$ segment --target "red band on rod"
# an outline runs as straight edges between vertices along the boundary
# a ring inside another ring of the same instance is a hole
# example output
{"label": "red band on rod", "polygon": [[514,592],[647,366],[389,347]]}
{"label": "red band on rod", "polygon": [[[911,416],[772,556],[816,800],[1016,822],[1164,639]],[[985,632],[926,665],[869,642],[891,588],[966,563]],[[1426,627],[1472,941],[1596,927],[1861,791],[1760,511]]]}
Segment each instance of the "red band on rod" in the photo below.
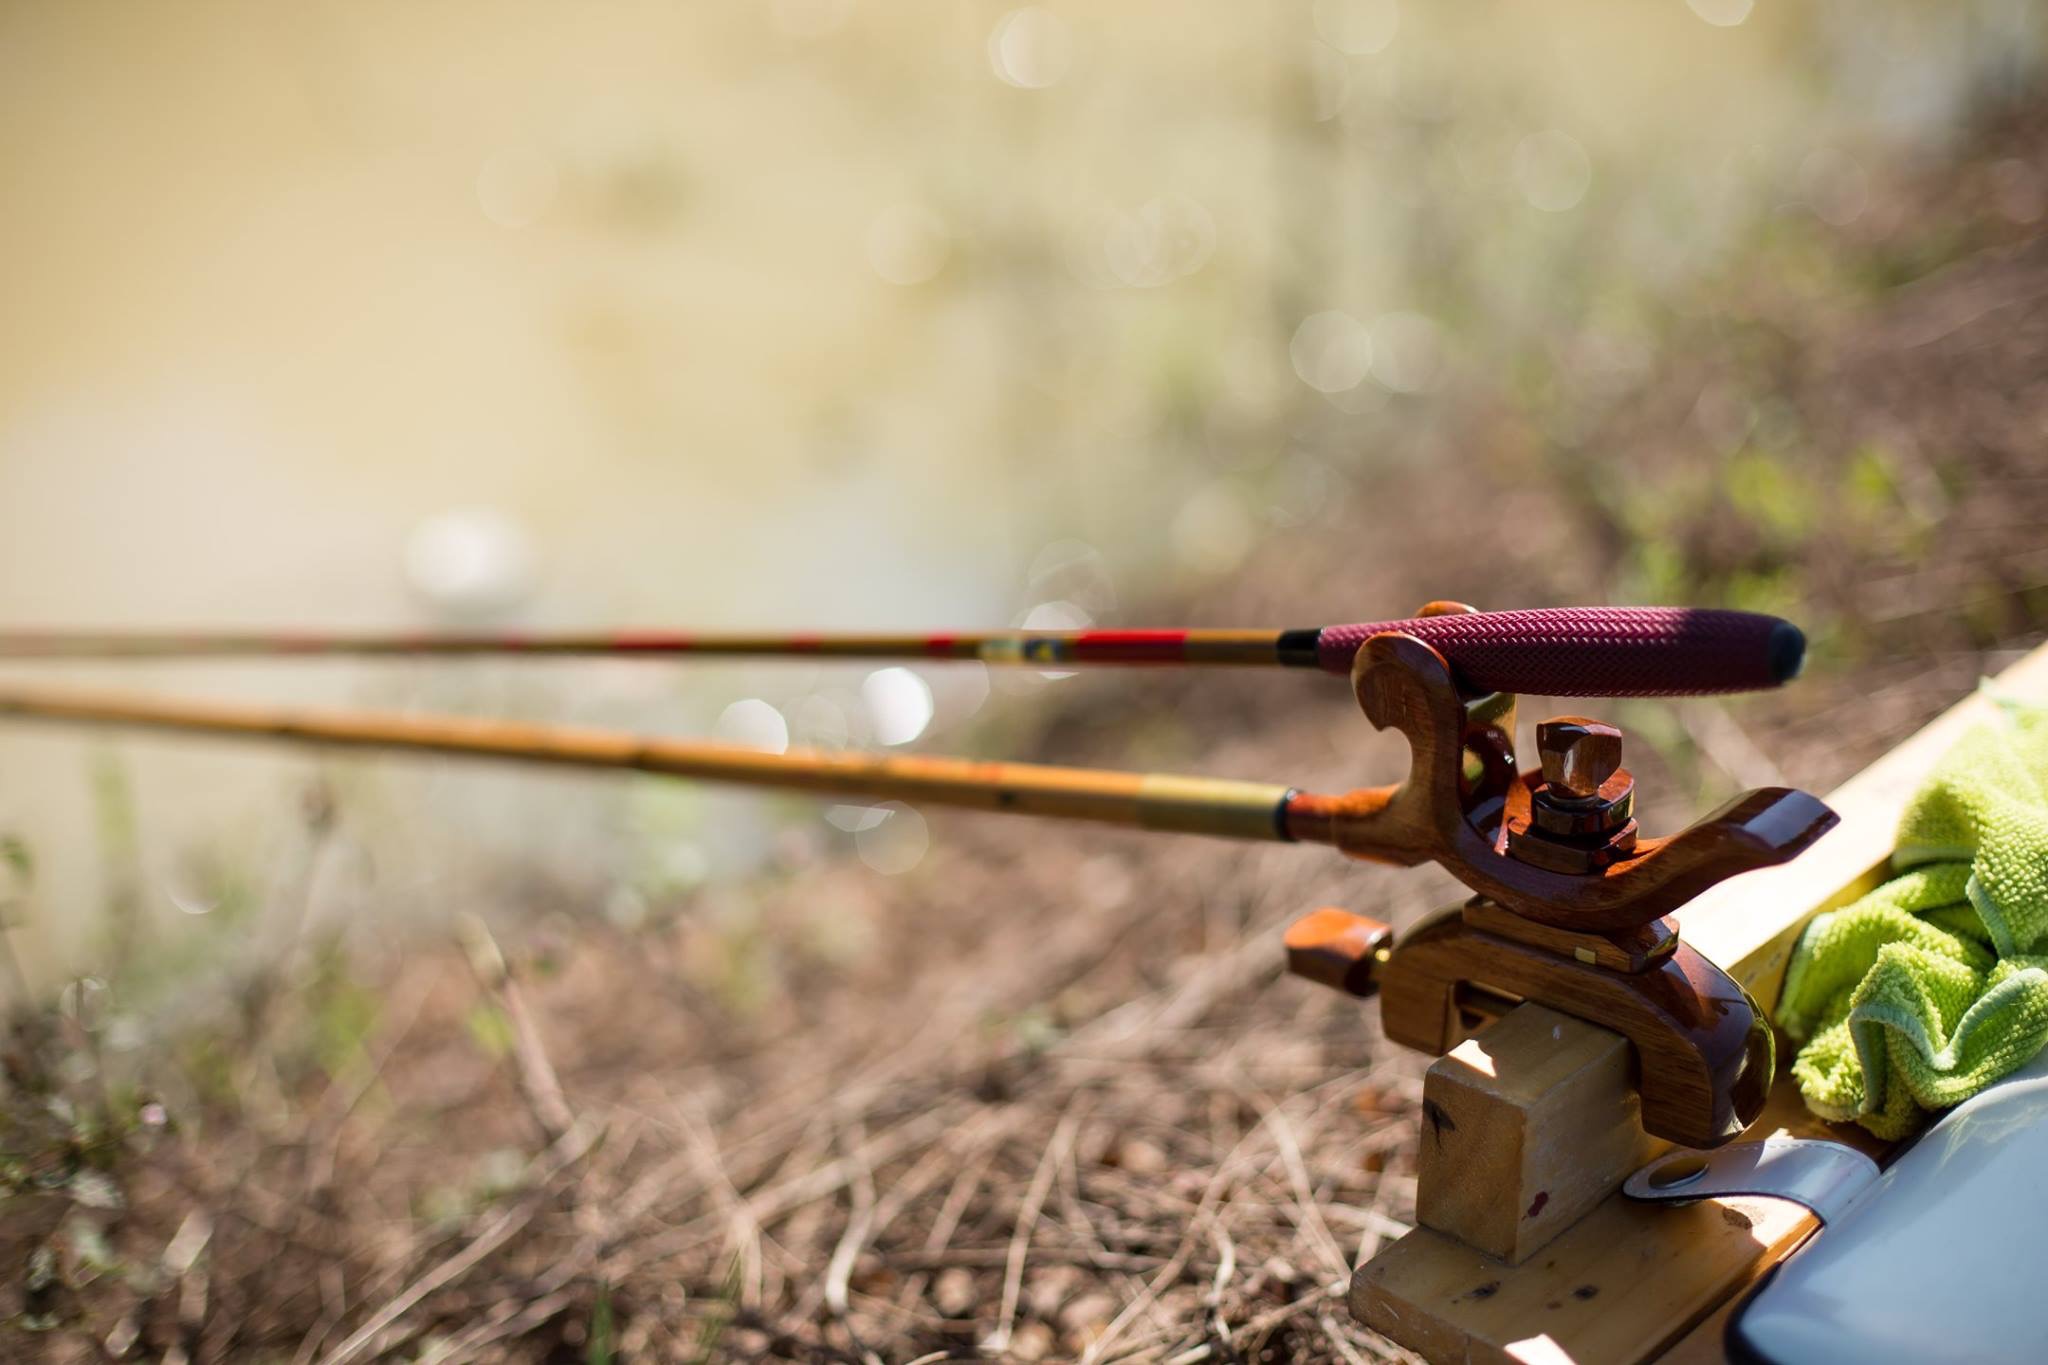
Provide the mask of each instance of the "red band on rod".
{"label": "red band on rod", "polygon": [[1184,630],[1103,630],[1080,632],[1072,641],[1073,656],[1078,659],[1100,662],[1145,663],[1178,663],[1184,660],[1188,632]]}

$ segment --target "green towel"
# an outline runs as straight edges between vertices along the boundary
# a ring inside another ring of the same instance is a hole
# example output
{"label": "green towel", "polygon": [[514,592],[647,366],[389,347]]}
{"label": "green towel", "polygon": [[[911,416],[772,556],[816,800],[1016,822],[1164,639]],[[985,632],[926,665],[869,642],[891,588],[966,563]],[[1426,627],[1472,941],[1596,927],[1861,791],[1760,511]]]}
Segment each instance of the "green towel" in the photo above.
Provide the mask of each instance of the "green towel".
{"label": "green towel", "polygon": [[1896,877],[1867,896],[1810,922],[1789,965],[1777,1021],[1801,1047],[1791,1070],[1810,1109],[1830,1120],[1856,1120],[1881,1137],[1900,1138],[1919,1126],[1928,1110],[1952,1106],[2029,1061],[2048,1039],[2048,709],[2004,707],[2001,723],[1974,729],[1943,759],[1903,816],[1892,861]]}

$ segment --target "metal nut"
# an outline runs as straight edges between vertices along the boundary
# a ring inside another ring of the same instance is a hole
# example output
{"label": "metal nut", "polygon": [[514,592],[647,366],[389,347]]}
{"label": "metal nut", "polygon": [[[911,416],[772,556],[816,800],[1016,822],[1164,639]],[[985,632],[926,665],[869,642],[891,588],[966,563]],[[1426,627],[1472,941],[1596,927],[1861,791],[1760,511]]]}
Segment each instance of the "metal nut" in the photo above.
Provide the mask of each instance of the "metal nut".
{"label": "metal nut", "polygon": [[1544,778],[1557,796],[1573,799],[1593,799],[1599,795],[1603,784],[1620,768],[1622,757],[1622,730],[1612,725],[1583,717],[1565,716],[1542,721],[1537,727],[1537,741]]}
{"label": "metal nut", "polygon": [[1532,825],[1546,835],[1569,839],[1606,836],[1633,818],[1633,781],[1626,769],[1618,771],[1605,782],[1595,798],[1571,797],[1546,784],[1532,793],[1530,816]]}
{"label": "metal nut", "polygon": [[1638,825],[1632,818],[1604,838],[1566,840],[1548,835],[1539,829],[1509,826],[1508,853],[1519,861],[1554,872],[1576,875],[1596,873],[1634,854],[1637,841]]}

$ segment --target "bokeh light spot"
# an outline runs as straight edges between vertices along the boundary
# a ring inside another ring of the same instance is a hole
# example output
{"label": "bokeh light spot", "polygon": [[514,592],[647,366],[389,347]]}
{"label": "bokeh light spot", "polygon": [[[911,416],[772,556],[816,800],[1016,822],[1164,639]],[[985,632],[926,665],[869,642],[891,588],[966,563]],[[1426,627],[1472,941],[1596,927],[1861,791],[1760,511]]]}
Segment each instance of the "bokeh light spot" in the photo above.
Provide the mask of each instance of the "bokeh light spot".
{"label": "bokeh light spot", "polygon": [[89,1026],[95,1025],[108,1000],[108,988],[105,982],[96,977],[84,976],[73,980],[65,985],[59,994],[59,1008],[66,1017]]}
{"label": "bokeh light spot", "polygon": [[219,896],[201,893],[188,886],[175,882],[164,887],[166,897],[177,910],[184,914],[197,917],[209,914],[219,908],[221,901]]}
{"label": "bokeh light spot", "polygon": [[1104,259],[1111,274],[1126,286],[1149,288],[1163,286],[1198,271],[1207,261],[1215,246],[1214,220],[1202,205],[1184,195],[1155,196],[1133,214],[1112,214],[1103,240]]}
{"label": "bokeh light spot", "polygon": [[1411,394],[1426,392],[1436,385],[1442,362],[1442,334],[1437,325],[1428,317],[1413,312],[1392,312],[1375,319],[1371,327],[1372,344],[1371,373],[1382,386],[1396,393]]}
{"label": "bokeh light spot", "polygon": [[1049,542],[1033,558],[1026,572],[1026,579],[1033,596],[1039,600],[1071,602],[1093,616],[1115,609],[1117,595],[1106,560],[1098,549],[1083,540],[1063,539]]}
{"label": "bokeh light spot", "polygon": [[1753,0],[1688,0],[1688,5],[1697,16],[1709,24],[1720,27],[1734,27],[1744,22],[1753,9]]}
{"label": "bokeh light spot", "polygon": [[916,810],[900,803],[889,803],[876,809],[886,812],[886,818],[855,832],[856,851],[862,862],[873,871],[886,875],[901,875],[914,869],[923,859],[929,847],[929,834],[926,822]]}
{"label": "bokeh light spot", "polygon": [[630,932],[643,928],[649,919],[650,909],[646,896],[633,886],[621,885],[613,888],[605,903],[605,917],[617,928]]}
{"label": "bokeh light spot", "polygon": [[1524,137],[1516,148],[1513,170],[1515,182],[1530,205],[1547,212],[1564,212],[1578,206],[1591,184],[1592,168],[1589,156],[1578,141],[1562,131],[1550,129]]}
{"label": "bokeh light spot", "polygon": [[993,72],[1006,83],[1019,88],[1042,89],[1058,84],[1069,71],[1072,53],[1071,34],[1065,22],[1045,9],[1032,5],[1006,13],[995,25],[988,42],[988,52]]}
{"label": "bokeh light spot", "polygon": [[1254,544],[1257,529],[1252,510],[1228,482],[1216,482],[1196,492],[1178,509],[1171,526],[1171,541],[1175,561],[1183,571],[1211,577],[1237,569]]}
{"label": "bokeh light spot", "polygon": [[1799,176],[1802,198],[1810,210],[1825,223],[1837,227],[1847,226],[1861,216],[1870,202],[1868,177],[1858,161],[1844,152],[1822,147],[1810,153],[1801,162]]}
{"label": "bokeh light spot", "polygon": [[1094,624],[1091,614],[1071,601],[1055,600],[1034,605],[1023,617],[1019,628],[1026,631],[1044,632],[1083,630]]}
{"label": "bokeh light spot", "polygon": [[890,283],[905,286],[923,283],[938,275],[950,253],[951,235],[945,221],[930,210],[915,204],[901,204],[883,210],[873,218],[866,233],[865,250],[870,265],[881,278]]}
{"label": "bokeh light spot", "polygon": [[1397,0],[1316,0],[1313,11],[1314,24],[1319,36],[1333,48],[1350,55],[1369,55],[1381,52],[1391,44],[1398,32],[1400,15]]}
{"label": "bokeh light spot", "polygon": [[976,714],[988,699],[991,688],[988,668],[980,662],[954,662],[925,679],[933,691],[934,725],[939,727],[955,725]]}
{"label": "bokeh light spot", "polygon": [[[1055,600],[1040,603],[1029,610],[1020,621],[1018,629],[1028,632],[1055,632],[1084,630],[1094,624],[1094,619],[1089,612],[1071,601]],[[1040,670],[1037,676],[1047,679],[1064,679],[1074,676],[1071,670]]]}
{"label": "bokeh light spot", "polygon": [[921,676],[906,667],[890,667],[871,673],[862,684],[862,694],[869,711],[874,738],[881,744],[891,746],[909,743],[923,734],[934,714],[933,692]]}
{"label": "bokeh light spot", "polygon": [[1298,326],[1288,348],[1295,371],[1305,383],[1323,393],[1336,393],[1353,388],[1369,373],[1373,358],[1373,339],[1368,329],[1357,319],[1338,309],[1312,314]]}
{"label": "bokeh light spot", "polygon": [[857,833],[877,826],[890,817],[892,811],[880,806],[852,804],[834,804],[825,810],[824,817],[828,823],[841,830],[850,833]]}
{"label": "bokeh light spot", "polygon": [[687,890],[703,883],[710,873],[710,861],[702,847],[692,841],[678,841],[667,845],[659,861],[659,873],[665,885],[673,889]]}
{"label": "bokeh light spot", "polygon": [[455,508],[423,520],[409,536],[403,557],[407,584],[431,605],[447,613],[470,614],[494,611],[516,604],[528,591],[532,576],[532,555],[526,533],[510,516],[492,507]]}
{"label": "bokeh light spot", "polygon": [[854,741],[854,726],[846,708],[836,695],[817,693],[802,698],[789,708],[788,715],[793,741],[808,747],[827,749],[843,749]]}
{"label": "bokeh light spot", "polygon": [[782,753],[787,750],[789,740],[787,724],[779,711],[765,700],[750,698],[731,703],[721,714],[717,727],[719,737],[729,742],[770,753]]}

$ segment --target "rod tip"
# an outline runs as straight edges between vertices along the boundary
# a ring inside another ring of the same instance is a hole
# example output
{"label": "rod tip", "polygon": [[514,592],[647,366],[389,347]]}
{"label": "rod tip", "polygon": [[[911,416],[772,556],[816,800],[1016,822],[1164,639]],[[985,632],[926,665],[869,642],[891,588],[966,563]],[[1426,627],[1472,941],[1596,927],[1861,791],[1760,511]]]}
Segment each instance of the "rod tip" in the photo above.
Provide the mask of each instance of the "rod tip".
{"label": "rod tip", "polygon": [[1774,683],[1782,685],[1797,677],[1802,669],[1806,647],[1806,640],[1803,632],[1789,621],[1780,620],[1771,629],[1767,644],[1768,665]]}

